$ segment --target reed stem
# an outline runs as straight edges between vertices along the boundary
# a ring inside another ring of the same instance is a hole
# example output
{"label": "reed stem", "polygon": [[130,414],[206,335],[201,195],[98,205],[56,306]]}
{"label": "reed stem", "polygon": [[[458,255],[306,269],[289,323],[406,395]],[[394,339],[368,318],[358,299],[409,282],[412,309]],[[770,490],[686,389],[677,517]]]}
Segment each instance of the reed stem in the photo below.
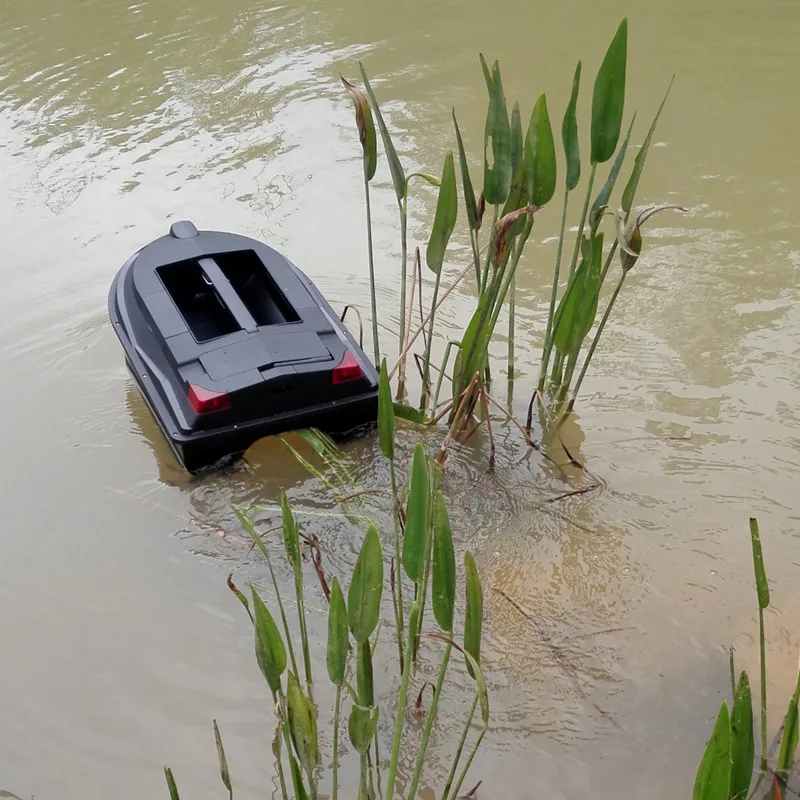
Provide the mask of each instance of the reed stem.
{"label": "reed stem", "polygon": [[337,685],[336,690],[334,713],[333,744],[333,781],[332,800],[338,800],[338,745],[341,703],[341,685]]}
{"label": "reed stem", "polygon": [[454,759],[441,800],[447,800],[461,756],[472,722],[479,699],[476,693],[461,736],[455,755]]}
{"label": "reed stem", "polygon": [[375,364],[377,368],[380,364],[380,351],[377,318],[377,310],[374,263],[370,197],[369,186],[369,181],[366,170],[366,159],[364,165],[365,170],[364,177],[364,183],[366,203],[367,234],[368,242],[368,254],[371,301],[372,325]]}
{"label": "reed stem", "polygon": [[538,384],[539,392],[543,391],[546,380],[547,370],[552,350],[554,333],[553,326],[559,282],[560,270],[566,226],[569,193],[569,189],[565,188],[564,198],[554,274],[548,318]]}
{"label": "reed stem", "polygon": [[423,414],[427,407],[428,398],[430,397],[430,362],[435,316],[441,279],[441,267],[436,276],[428,323],[428,333],[423,367],[422,388],[422,393],[420,405],[420,410]]}
{"label": "reed stem", "polygon": [[[407,800],[414,800],[419,783],[431,732],[438,706],[440,696],[453,645],[448,642],[443,658],[434,692],[434,697],[427,718],[422,740],[415,767]],[[452,633],[448,633],[448,637],[452,637]]]}
{"label": "reed stem", "polygon": [[765,633],[764,624],[764,615],[763,608],[759,605],[759,625],[760,647],[761,693],[761,772],[766,772],[768,765],[767,736],[767,696],[766,673]]}
{"label": "reed stem", "polygon": [[589,178],[588,185],[580,222],[576,236],[575,245],[570,265],[570,280],[572,280],[577,264],[578,257],[587,215],[597,167],[597,163],[593,163],[591,168]]}
{"label": "reed stem", "polygon": [[515,318],[515,290],[516,286],[515,275],[512,275],[509,291],[509,322],[508,345],[508,379],[511,380],[514,378],[514,354]]}
{"label": "reed stem", "polygon": [[401,236],[401,281],[400,304],[400,321],[399,344],[399,352],[402,351],[405,340],[406,320],[405,320],[407,296],[407,198],[408,186],[406,185],[402,204],[400,208]]}

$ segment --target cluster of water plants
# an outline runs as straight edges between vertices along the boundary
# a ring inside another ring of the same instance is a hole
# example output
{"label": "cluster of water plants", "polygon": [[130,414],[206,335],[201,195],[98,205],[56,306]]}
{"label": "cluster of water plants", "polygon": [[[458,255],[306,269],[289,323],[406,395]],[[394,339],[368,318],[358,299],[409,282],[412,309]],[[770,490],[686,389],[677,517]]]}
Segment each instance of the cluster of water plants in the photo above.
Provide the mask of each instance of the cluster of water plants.
{"label": "cluster of water plants", "polygon": [[697,772],[693,792],[693,800],[744,800],[757,794],[766,780],[767,785],[761,800],[782,800],[788,793],[787,781],[795,759],[800,729],[798,718],[798,705],[800,701],[800,669],[795,688],[789,699],[787,712],[768,749],[767,693],[764,612],[770,605],[770,595],[764,563],[758,524],[756,518],[750,518],[750,526],[759,614],[760,675],[760,760],[757,778],[751,792],[755,770],[754,711],[749,676],[746,671],[742,671],[737,681],[734,660],[734,650],[730,650],[730,672],[732,699],[732,709],[723,699],[713,730]]}
{"label": "cluster of water plants", "polygon": [[[586,170],[582,159],[577,110],[582,72],[581,62],[577,63],[561,126],[564,171],[561,177],[546,94],[538,96],[524,132],[519,102],[509,111],[498,61],[490,67],[482,55],[480,61],[489,96],[484,133],[483,173],[477,196],[454,109],[453,120],[461,187],[472,257],[444,292],[440,283],[448,245],[457,223],[460,204],[453,150],[446,153],[440,178],[422,172],[406,173],[362,64],[361,75],[366,96],[356,85],[342,79],[354,103],[363,159],[374,359],[379,365],[383,351],[378,332],[370,196],[370,183],[377,170],[377,123],[398,204],[401,252],[398,357],[388,376],[397,378],[396,397],[403,407],[398,413],[427,425],[446,418],[455,431],[468,427],[479,404],[487,419],[489,402],[503,408],[491,396],[489,347],[505,307],[508,318],[507,377],[515,376],[515,277],[538,214],[554,199],[560,182],[563,189],[561,219],[546,326],[541,343],[539,377],[530,403],[526,430],[529,436],[533,406],[538,403],[548,427],[556,428],[573,409],[579,391],[624,282],[642,253],[644,224],[657,213],[680,206],[665,204],[634,211],[635,197],[669,87],[642,142],[617,205],[611,199],[626,160],[636,115],[632,116],[623,137],[627,62],[627,19],[622,19],[593,82],[588,171],[574,242],[569,242],[567,220],[571,197]],[[419,247],[415,248],[410,279],[407,216],[409,192],[415,180],[438,186],[438,199],[424,258],[434,282],[427,314],[413,331],[415,293],[421,292],[423,277]],[[452,290],[470,274],[474,275],[477,299],[471,318],[459,340],[447,342],[441,364],[430,361],[437,311]],[[407,401],[407,362],[411,355],[420,372],[421,396],[416,408]],[[616,283],[597,322],[602,289],[616,275]],[[440,402],[439,395],[446,375],[452,388],[450,397]],[[602,187],[595,192],[599,169],[609,165]],[[614,221],[612,236],[601,230],[606,217]],[[415,343],[422,336],[422,354],[414,351]],[[618,269],[612,270],[615,254],[619,255]]]}
{"label": "cluster of water plants", "polygon": [[[271,612],[252,583],[249,598],[229,580],[229,586],[243,604],[253,624],[256,660],[267,684],[278,719],[272,746],[283,799],[316,799],[323,782],[334,800],[339,794],[341,719],[346,718],[347,735],[358,764],[360,799],[416,796],[453,649],[464,657],[466,670],[474,683],[474,700],[468,712],[441,795],[442,800],[456,800],[460,793],[471,764],[489,725],[488,695],[480,664],[484,593],[471,553],[465,553],[463,576],[463,627],[456,633],[457,572],[449,516],[439,485],[440,471],[419,442],[413,450],[407,484],[398,487],[395,453],[395,422],[391,392],[384,363],[380,386],[379,431],[381,450],[390,466],[393,533],[382,537],[375,523],[369,521],[347,589],[325,572],[314,536],[301,532],[284,492],[281,498],[283,545],[293,574],[297,609],[297,635],[290,627],[273,568],[271,551],[246,511],[235,509],[240,523],[266,560],[278,613]],[[300,543],[309,543],[321,591],[327,602],[328,630],[325,660],[328,678],[335,689],[331,753],[322,757],[314,697],[311,650],[306,621],[307,608]],[[440,665],[421,740],[412,745],[416,752],[405,751],[410,680],[417,668],[423,643],[441,650]],[[335,476],[348,471],[345,455],[317,430],[301,432]],[[373,667],[377,652],[386,657],[395,648],[399,691],[380,694]],[[393,610],[394,642],[380,636],[380,620],[387,574]],[[377,726],[381,714],[394,714],[395,723],[387,759],[382,758]],[[220,733],[214,722],[222,782],[232,797],[232,784]],[[415,766],[407,785],[401,785],[397,775],[402,751],[404,760],[412,760]],[[467,743],[476,713],[480,713],[480,730],[468,750]],[[168,768],[166,775],[172,799],[179,798],[176,780]],[[331,764],[330,778],[324,777],[323,764]]]}

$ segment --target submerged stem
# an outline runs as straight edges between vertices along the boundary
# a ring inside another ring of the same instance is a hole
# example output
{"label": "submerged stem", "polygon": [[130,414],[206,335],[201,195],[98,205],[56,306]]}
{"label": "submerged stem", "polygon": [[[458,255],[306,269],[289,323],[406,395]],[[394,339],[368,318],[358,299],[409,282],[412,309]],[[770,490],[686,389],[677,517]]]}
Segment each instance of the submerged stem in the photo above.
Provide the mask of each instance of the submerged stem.
{"label": "submerged stem", "polygon": [[365,165],[364,183],[366,203],[367,232],[368,242],[369,275],[370,281],[371,304],[373,339],[375,363],[376,367],[380,365],[380,351],[377,320],[377,310],[374,265],[372,232],[371,209],[369,187],[369,182],[366,171],[366,160]]}
{"label": "submerged stem", "polygon": [[539,392],[543,391],[553,344],[552,340],[554,335],[553,326],[559,282],[560,270],[566,226],[569,192],[569,188],[565,189],[559,237],[549,311],[538,384]]}

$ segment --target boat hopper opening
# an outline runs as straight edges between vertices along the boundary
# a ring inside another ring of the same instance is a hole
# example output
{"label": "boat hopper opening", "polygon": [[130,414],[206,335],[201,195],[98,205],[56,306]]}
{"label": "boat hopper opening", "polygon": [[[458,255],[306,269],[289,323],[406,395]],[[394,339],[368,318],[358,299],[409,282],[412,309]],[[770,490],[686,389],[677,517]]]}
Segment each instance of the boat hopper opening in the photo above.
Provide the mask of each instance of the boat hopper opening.
{"label": "boat hopper opening", "polygon": [[188,260],[158,267],[157,271],[167,291],[197,342],[202,343],[244,329],[252,332],[256,327],[276,325],[300,321],[300,317],[290,304],[256,254],[252,251],[243,250],[224,253],[197,260]]}

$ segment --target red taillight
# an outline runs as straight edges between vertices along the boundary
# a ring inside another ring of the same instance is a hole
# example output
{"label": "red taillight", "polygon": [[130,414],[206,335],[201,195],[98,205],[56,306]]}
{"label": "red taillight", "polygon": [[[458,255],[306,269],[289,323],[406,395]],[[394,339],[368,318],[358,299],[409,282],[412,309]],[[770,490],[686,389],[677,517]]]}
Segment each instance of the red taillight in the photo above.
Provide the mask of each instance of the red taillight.
{"label": "red taillight", "polygon": [[226,393],[222,392],[216,392],[194,385],[189,384],[188,399],[192,407],[197,414],[202,414],[227,410],[231,408],[230,396]]}
{"label": "red taillight", "polygon": [[363,372],[359,364],[353,354],[347,349],[343,358],[339,365],[334,368],[332,378],[333,384],[337,384],[357,380],[363,377]]}

